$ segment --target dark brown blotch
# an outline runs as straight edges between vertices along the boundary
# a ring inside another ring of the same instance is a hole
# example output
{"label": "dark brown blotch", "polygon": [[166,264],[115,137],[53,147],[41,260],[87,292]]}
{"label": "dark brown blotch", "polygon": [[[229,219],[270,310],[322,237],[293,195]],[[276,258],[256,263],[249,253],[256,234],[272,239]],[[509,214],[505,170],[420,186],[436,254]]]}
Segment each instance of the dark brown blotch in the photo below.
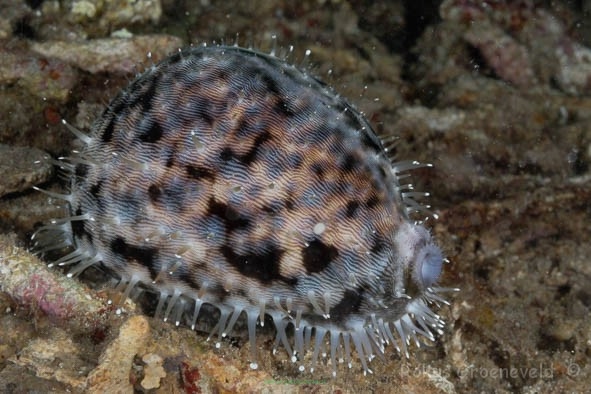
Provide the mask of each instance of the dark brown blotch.
{"label": "dark brown blotch", "polygon": [[186,168],[186,172],[189,177],[196,180],[200,180],[204,179],[211,180],[215,180],[215,175],[213,171],[207,168],[199,166],[187,165]]}
{"label": "dark brown blotch", "polygon": [[108,123],[105,128],[101,135],[102,142],[107,143],[111,142],[113,138],[115,130],[115,123],[116,119],[123,115],[123,114],[128,108],[128,101],[124,95],[117,98],[113,104],[106,109],[100,119],[109,119]]}
{"label": "dark brown blotch", "polygon": [[139,138],[142,142],[151,143],[155,143],[159,141],[163,137],[164,131],[160,123],[154,120],[148,129],[144,130],[140,135]]}
{"label": "dark brown blotch", "polygon": [[287,197],[284,204],[286,209],[290,211],[293,211],[295,207],[295,203],[293,198],[291,195]]}
{"label": "dark brown blotch", "polygon": [[162,184],[152,184],[147,188],[148,197],[153,204],[156,204],[170,213],[179,213],[191,205],[186,203],[187,199],[190,195],[186,186],[186,182],[180,181],[177,178],[177,181],[171,180],[169,182]]}
{"label": "dark brown blotch", "polygon": [[363,290],[355,290],[349,289],[344,292],[343,297],[338,304],[331,308],[330,311],[331,318],[338,322],[351,316],[351,314],[357,314],[360,310],[363,298]]}
{"label": "dark brown blotch", "polygon": [[379,199],[377,196],[373,195],[366,201],[366,203],[367,207],[371,209],[378,205],[379,201]]}
{"label": "dark brown blotch", "polygon": [[110,248],[113,253],[121,256],[127,260],[132,260],[146,267],[152,271],[155,267],[155,263],[158,256],[158,249],[142,246],[129,245],[122,237],[115,237],[110,243]]}
{"label": "dark brown blotch", "polygon": [[278,98],[273,108],[274,108],[274,112],[283,117],[288,118],[294,117],[297,113],[293,111],[290,106],[282,97],[278,97]]}
{"label": "dark brown blotch", "polygon": [[387,244],[384,240],[377,236],[373,239],[373,244],[370,250],[372,254],[377,255],[381,254],[386,248]]}
{"label": "dark brown blotch", "polygon": [[262,148],[263,143],[271,139],[271,134],[267,129],[257,135],[252,146],[248,152],[238,158],[243,164],[248,165],[252,163],[256,158],[258,151]]}
{"label": "dark brown blotch", "polygon": [[284,251],[273,245],[269,245],[265,247],[257,248],[257,253],[244,254],[244,255],[236,253],[232,247],[228,245],[221,246],[221,252],[231,266],[237,269],[243,275],[258,280],[263,283],[268,283],[274,280],[282,281],[294,286],[297,282],[297,278],[289,278],[285,277],[280,274],[280,262]]}
{"label": "dark brown blotch", "polygon": [[349,201],[346,205],[346,217],[349,218],[353,218],[355,217],[360,206],[360,203],[357,201]]}
{"label": "dark brown blotch", "polygon": [[131,90],[132,92],[137,88],[138,92],[134,92],[137,95],[130,105],[131,109],[139,106],[142,113],[146,115],[152,111],[154,99],[157,93],[157,89],[159,80],[160,79],[158,75],[153,75],[153,78],[146,78],[146,80],[141,80],[141,84],[134,85]]}
{"label": "dark brown blotch", "polygon": [[104,181],[100,180],[99,181],[91,186],[90,185],[89,192],[93,198],[98,199],[99,199],[101,190],[102,188],[103,182]]}
{"label": "dark brown blotch", "polygon": [[168,157],[165,164],[166,167],[169,168],[173,167],[175,165],[175,161],[174,152],[172,152],[172,151],[168,153]]}
{"label": "dark brown blotch", "polygon": [[324,166],[321,164],[323,163],[313,163],[311,167],[312,171],[316,174],[319,179],[322,180],[324,179],[325,171]]}
{"label": "dark brown blotch", "polygon": [[283,203],[279,200],[273,200],[268,203],[261,206],[261,210],[264,212],[269,214],[273,216],[278,214],[282,211],[283,207]]}
{"label": "dark brown blotch", "polygon": [[230,206],[226,204],[217,202],[215,199],[212,198],[209,200],[207,213],[208,215],[217,216],[224,222],[227,233],[231,233],[235,231],[249,228],[251,225],[251,221],[246,218],[241,216],[239,211]]}
{"label": "dark brown blotch", "polygon": [[199,97],[193,94],[192,101],[190,107],[191,111],[190,115],[198,118],[202,121],[208,125],[208,127],[212,127],[216,117],[220,111],[212,102],[205,97]]}
{"label": "dark brown blotch", "polygon": [[339,253],[337,248],[331,245],[327,245],[317,238],[309,243],[309,246],[302,249],[302,257],[303,263],[308,273],[312,273],[319,272],[325,269],[332,261],[338,257]]}
{"label": "dark brown blotch", "polygon": [[178,52],[167,58],[166,63],[169,65],[173,65],[179,62],[183,57],[183,53],[179,52]]}
{"label": "dark brown blotch", "polygon": [[148,189],[148,193],[149,197],[152,202],[157,202],[160,198],[162,194],[162,189],[158,186],[154,184],[151,184]]}
{"label": "dark brown blotch", "polygon": [[[72,220],[71,223],[72,232],[75,239],[80,239],[85,236],[92,243],[92,233],[86,230],[85,225],[86,220]],[[80,207],[75,211],[75,215],[78,216],[83,215],[81,208]]]}
{"label": "dark brown blotch", "polygon": [[202,283],[197,283],[194,279],[193,274],[192,276],[188,269],[180,269],[176,272],[178,272],[178,279],[187,284],[190,288],[197,289],[201,288]]}
{"label": "dark brown blotch", "polygon": [[365,128],[362,129],[360,134],[361,138],[361,143],[367,148],[375,152],[381,153],[384,149],[380,141],[369,125],[365,124]]}
{"label": "dark brown blotch", "polygon": [[348,153],[345,157],[343,161],[341,166],[341,170],[345,172],[350,172],[354,170],[354,169],[358,167],[358,161],[356,157],[352,154]]}
{"label": "dark brown blotch", "polygon": [[81,163],[80,163],[76,165],[75,170],[75,176],[80,179],[82,179],[86,178],[87,172],[88,174],[89,166],[88,165]]}
{"label": "dark brown blotch", "polygon": [[220,158],[224,161],[226,162],[232,160],[233,156],[234,158],[234,153],[232,149],[230,147],[226,147],[222,149],[220,153]]}
{"label": "dark brown blotch", "polygon": [[272,78],[269,74],[265,72],[262,72],[258,75],[260,75],[262,84],[266,87],[266,90],[270,92],[276,97],[280,99],[281,99],[280,82],[279,82]]}
{"label": "dark brown blotch", "polygon": [[114,131],[114,121],[115,123],[114,117],[110,118],[108,123],[101,135],[101,139],[103,143],[109,143],[112,139]]}

